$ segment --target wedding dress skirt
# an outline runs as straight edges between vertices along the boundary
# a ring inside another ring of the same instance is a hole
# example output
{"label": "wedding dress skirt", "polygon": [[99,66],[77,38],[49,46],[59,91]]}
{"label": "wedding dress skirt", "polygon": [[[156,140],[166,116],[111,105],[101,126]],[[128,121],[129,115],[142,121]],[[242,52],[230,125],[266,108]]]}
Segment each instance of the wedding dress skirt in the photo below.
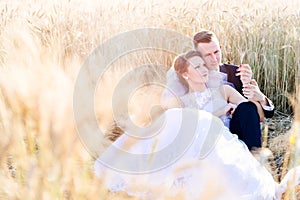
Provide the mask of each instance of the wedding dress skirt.
{"label": "wedding dress skirt", "polygon": [[121,136],[95,161],[94,167],[96,175],[104,181],[104,185],[112,192],[119,191],[124,191],[129,195],[137,196],[143,199],[159,199],[168,196],[184,195],[185,199],[198,199],[207,193],[207,190],[217,191],[211,199],[249,199],[253,200],[274,199],[276,190],[278,185],[273,179],[271,175],[252,155],[244,144],[235,135],[231,134],[219,119],[208,112],[194,109],[180,108],[167,110],[157,121],[147,128],[141,128],[139,134],[128,131]]}

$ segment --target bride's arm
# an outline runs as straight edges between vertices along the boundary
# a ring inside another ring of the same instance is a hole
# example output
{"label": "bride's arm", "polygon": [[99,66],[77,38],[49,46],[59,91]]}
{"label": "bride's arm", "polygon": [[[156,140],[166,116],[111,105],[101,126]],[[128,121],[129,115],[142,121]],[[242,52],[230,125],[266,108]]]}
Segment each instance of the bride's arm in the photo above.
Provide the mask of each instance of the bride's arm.
{"label": "bride's arm", "polygon": [[[237,104],[237,105],[243,102],[245,102],[249,101],[233,88],[227,85],[223,85],[222,87],[223,87],[224,96],[227,101],[231,103]],[[256,105],[260,119],[261,122],[263,122],[265,117],[264,114],[263,110],[261,106],[258,102],[252,101],[250,102],[252,102]]]}
{"label": "bride's arm", "polygon": [[228,103],[225,107],[218,110],[214,112],[213,111],[213,115],[217,116],[218,117],[229,114],[233,113],[233,112],[237,106],[236,104]]}
{"label": "bride's arm", "polygon": [[240,94],[240,93],[230,86],[226,85],[224,85],[220,88],[223,89],[220,91],[224,93],[223,95],[226,101],[237,105],[243,102],[247,102],[248,100]]}

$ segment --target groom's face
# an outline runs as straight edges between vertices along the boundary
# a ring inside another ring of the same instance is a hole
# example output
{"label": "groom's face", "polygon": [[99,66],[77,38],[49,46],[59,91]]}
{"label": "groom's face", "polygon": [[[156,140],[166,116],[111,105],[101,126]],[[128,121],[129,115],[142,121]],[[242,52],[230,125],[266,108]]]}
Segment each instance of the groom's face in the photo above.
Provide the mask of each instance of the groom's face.
{"label": "groom's face", "polygon": [[214,40],[208,43],[198,43],[197,49],[196,50],[200,52],[207,68],[210,70],[220,71],[219,70],[219,66],[221,63],[221,46],[220,46],[218,41],[216,40]]}

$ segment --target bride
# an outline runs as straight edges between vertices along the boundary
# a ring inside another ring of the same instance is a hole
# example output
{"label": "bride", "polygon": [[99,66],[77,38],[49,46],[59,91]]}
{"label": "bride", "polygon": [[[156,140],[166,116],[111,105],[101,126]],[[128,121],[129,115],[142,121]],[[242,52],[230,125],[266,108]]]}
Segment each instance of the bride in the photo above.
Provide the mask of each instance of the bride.
{"label": "bride", "polygon": [[130,196],[134,196],[140,199],[162,199],[166,197],[170,198],[193,199],[247,199],[251,200],[278,199],[285,190],[287,181],[295,171],[299,173],[300,169],[296,168],[288,173],[289,175],[279,184],[275,182],[271,175],[252,155],[245,145],[225,127],[219,118],[206,111],[192,108],[170,108],[164,112],[148,127],[137,129],[126,127],[124,133],[118,137],[94,163],[95,174],[102,179],[105,186],[112,192],[123,191]]}

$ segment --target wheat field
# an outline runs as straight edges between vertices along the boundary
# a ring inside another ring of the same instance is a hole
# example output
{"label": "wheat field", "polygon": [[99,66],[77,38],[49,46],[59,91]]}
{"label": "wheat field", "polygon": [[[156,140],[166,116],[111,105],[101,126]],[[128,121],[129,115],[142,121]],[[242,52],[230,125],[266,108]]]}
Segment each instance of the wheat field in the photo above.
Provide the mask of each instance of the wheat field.
{"label": "wheat field", "polygon": [[[300,74],[300,4],[298,0],[274,1],[219,0],[207,1],[152,0],[146,1],[117,0],[112,2],[93,0],[85,2],[77,0],[47,1],[26,0],[21,2],[14,0],[10,1],[2,0],[0,4],[0,120],[0,199],[134,199],[122,194],[109,194],[99,179],[94,176],[93,167],[94,157],[85,146],[78,135],[73,110],[73,90],[78,73],[85,61],[97,46],[114,36],[124,32],[142,28],[155,28],[168,29],[190,37],[201,29],[208,29],[215,32],[223,46],[223,62],[239,64],[241,62],[250,64],[261,89],[274,103],[278,110],[293,116],[293,127],[284,134],[285,142],[282,147],[286,153],[283,165],[287,169],[299,163],[299,134],[300,112],[298,87]],[[159,51],[134,52],[119,59],[113,63],[111,69],[99,82],[101,86],[95,96],[97,104],[95,110],[99,125],[104,131],[108,130],[113,118],[111,102],[114,89],[122,75],[140,65],[150,63],[160,64],[170,66],[175,55]],[[136,123],[146,124],[151,116],[143,116],[144,109],[150,107],[143,92],[132,102],[128,102],[129,110],[137,116]],[[99,137],[95,143],[100,153],[109,143],[106,138]],[[158,81],[164,81],[166,68],[156,70]],[[297,199],[297,191],[291,188],[284,199]],[[83,118],[81,126],[88,123],[89,117]],[[123,102],[116,102],[122,112]],[[212,198],[215,190],[206,196]],[[157,100],[159,95],[152,97]],[[155,90],[155,94],[160,94]]]}

